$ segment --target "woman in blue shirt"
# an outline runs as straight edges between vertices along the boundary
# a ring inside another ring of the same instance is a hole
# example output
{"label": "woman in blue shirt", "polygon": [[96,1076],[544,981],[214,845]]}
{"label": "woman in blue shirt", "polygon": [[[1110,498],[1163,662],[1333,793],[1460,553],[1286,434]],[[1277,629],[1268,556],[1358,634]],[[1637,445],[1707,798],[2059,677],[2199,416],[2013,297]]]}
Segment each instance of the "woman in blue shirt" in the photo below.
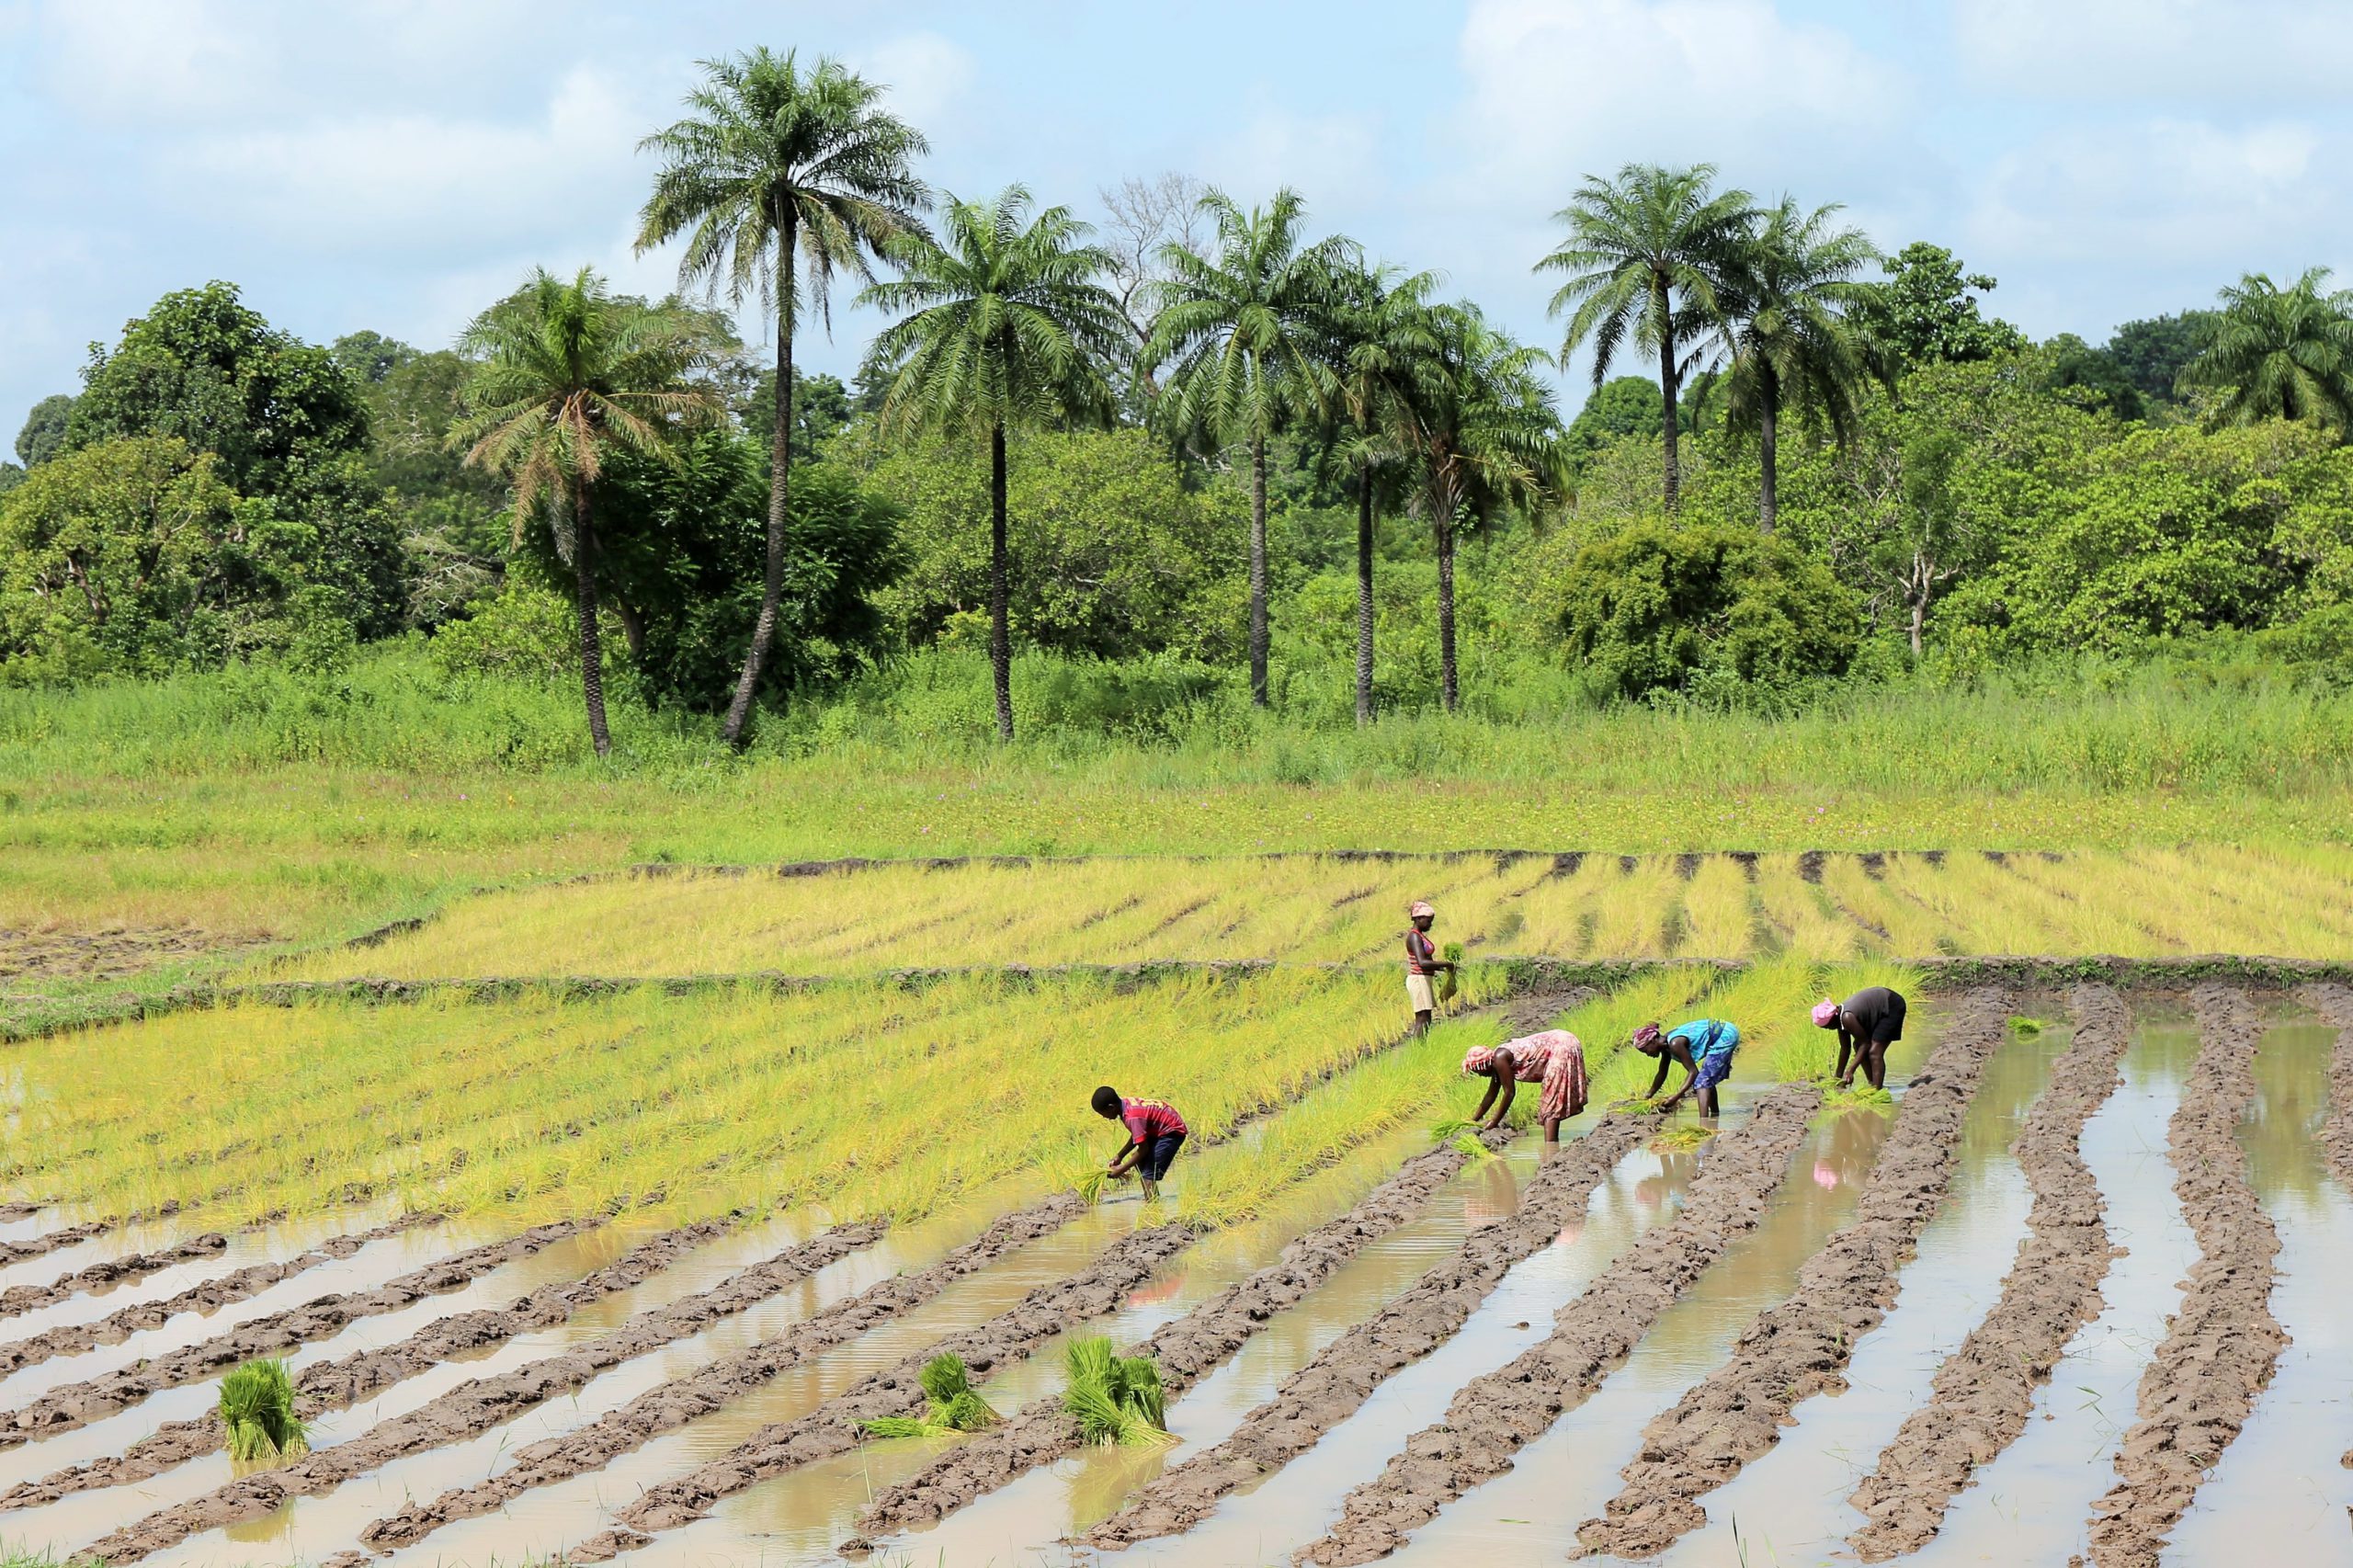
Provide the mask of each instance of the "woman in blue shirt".
{"label": "woman in blue shirt", "polygon": [[1656,1022],[1644,1025],[1633,1037],[1634,1048],[1658,1060],[1657,1071],[1644,1098],[1655,1098],[1665,1079],[1670,1064],[1680,1064],[1688,1073],[1687,1082],[1658,1106],[1662,1111],[1672,1111],[1686,1094],[1696,1091],[1701,1115],[1711,1119],[1719,1116],[1717,1087],[1727,1076],[1741,1037],[1736,1026],[1726,1020],[1703,1018],[1691,1020],[1663,1035]]}

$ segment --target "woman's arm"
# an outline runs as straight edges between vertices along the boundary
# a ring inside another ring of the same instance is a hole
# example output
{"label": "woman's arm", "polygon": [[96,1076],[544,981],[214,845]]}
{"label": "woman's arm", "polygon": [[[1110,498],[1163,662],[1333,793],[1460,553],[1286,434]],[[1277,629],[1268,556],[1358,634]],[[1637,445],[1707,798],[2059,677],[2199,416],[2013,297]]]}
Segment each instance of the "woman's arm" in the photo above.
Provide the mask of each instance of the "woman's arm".
{"label": "woman's arm", "polygon": [[1654,1099],[1658,1095],[1666,1076],[1673,1058],[1672,1048],[1663,1049],[1657,1061],[1656,1070],[1652,1083],[1642,1097],[1646,1100]]}
{"label": "woman's arm", "polygon": [[[1686,1081],[1662,1103],[1662,1108],[1672,1108],[1689,1092],[1696,1080],[1696,1063],[1688,1046],[1678,1040],[1669,1041],[1668,1051],[1673,1060],[1687,1071]],[[1660,1067],[1659,1078],[1664,1079],[1668,1061],[1663,1057]]]}
{"label": "woman's arm", "polygon": [[[1496,1050],[1492,1059],[1489,1100],[1495,1101],[1494,1111],[1486,1125],[1491,1129],[1501,1125],[1513,1104],[1517,1087],[1517,1064],[1508,1048]],[[1481,1115],[1485,1113],[1487,1102],[1483,1102]]]}
{"label": "woman's arm", "polygon": [[1483,1097],[1470,1120],[1476,1123],[1484,1118],[1496,1098],[1501,1085],[1499,1079],[1491,1074]]}

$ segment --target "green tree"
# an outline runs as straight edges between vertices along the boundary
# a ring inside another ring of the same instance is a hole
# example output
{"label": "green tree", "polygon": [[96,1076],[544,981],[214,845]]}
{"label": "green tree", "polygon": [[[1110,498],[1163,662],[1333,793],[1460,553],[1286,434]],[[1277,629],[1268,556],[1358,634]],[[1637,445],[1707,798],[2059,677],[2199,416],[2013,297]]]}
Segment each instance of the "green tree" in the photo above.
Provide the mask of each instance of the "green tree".
{"label": "green tree", "polygon": [[2213,312],[2194,310],[2122,324],[2106,346],[2110,358],[2144,401],[2168,403],[2177,400],[2177,382],[2180,370],[2198,356],[2200,335],[2208,329]]}
{"label": "green tree", "polygon": [[1401,277],[1392,268],[1348,268],[1336,281],[1331,352],[1337,376],[1337,405],[1348,426],[1336,451],[1356,479],[1356,717],[1359,727],[1374,720],[1375,547],[1380,490],[1400,480],[1413,449],[1399,437],[1409,419],[1415,366],[1438,349],[1427,297],[1438,283],[1431,272]]}
{"label": "green tree", "polygon": [[2017,351],[2027,346],[2023,335],[2006,322],[1983,317],[1979,295],[1993,291],[1997,281],[1990,275],[1965,273],[1961,263],[1950,251],[1926,242],[1915,242],[1881,263],[1889,281],[1872,286],[1858,313],[1859,324],[1906,366],[1938,362],[1971,362]]}
{"label": "green tree", "polygon": [[1573,472],[1581,472],[1597,451],[1625,436],[1657,432],[1661,427],[1661,401],[1656,384],[1644,377],[1628,375],[1612,378],[1595,389],[1568,425],[1563,439],[1565,457]]}
{"label": "green tree", "polygon": [[1538,370],[1547,357],[1488,324],[1474,305],[1455,302],[1428,312],[1429,348],[1409,359],[1409,383],[1399,410],[1399,437],[1415,454],[1415,508],[1432,528],[1438,564],[1438,638],[1443,706],[1451,712],[1459,702],[1454,567],[1456,537],[1462,527],[1490,521],[1506,507],[1529,507],[1544,489],[1563,482],[1558,416],[1547,385]]}
{"label": "green tree", "polygon": [[235,285],[215,282],[166,295],[143,317],[129,323],[112,352],[94,346],[69,422],[65,445],[74,449],[128,435],[174,435],[214,457],[221,480],[243,497],[268,504],[278,522],[315,535],[318,586],[339,595],[360,633],[374,636],[397,628],[402,606],[402,562],[395,522],[368,472],[369,411],[360,388],[324,348],[303,343],[242,303]]}
{"label": "green tree", "polygon": [[583,268],[569,283],[540,270],[520,292],[478,317],[462,338],[465,349],[479,360],[467,386],[466,460],[503,475],[511,486],[516,533],[542,523],[551,530],[556,554],[574,570],[584,696],[593,745],[600,757],[611,749],[604,702],[598,622],[597,502],[605,466],[617,451],[665,455],[673,430],[718,418],[722,405],[714,388],[695,379],[716,362],[717,348],[699,317],[617,299],[592,269]]}
{"label": "green tree", "polygon": [[1549,304],[1552,315],[1569,314],[1560,355],[1563,369],[1578,347],[1592,344],[1594,386],[1602,386],[1620,350],[1630,345],[1657,354],[1665,458],[1663,496],[1669,514],[1680,506],[1677,418],[1681,381],[1697,365],[1708,324],[1722,319],[1716,294],[1728,263],[1753,219],[1753,201],[1745,190],[1714,191],[1715,167],[1707,164],[1681,169],[1629,164],[1612,180],[1588,176],[1571,203],[1554,216],[1569,232],[1566,239],[1536,265],[1536,270],[1567,275]]}
{"label": "green tree", "polygon": [[1338,237],[1302,244],[1303,199],[1286,187],[1266,206],[1245,212],[1221,190],[1211,189],[1198,205],[1215,231],[1205,250],[1171,241],[1160,253],[1166,276],[1147,285],[1156,315],[1140,360],[1145,377],[1166,371],[1156,409],[1170,428],[1222,445],[1247,443],[1251,467],[1249,652],[1253,704],[1267,704],[1267,449],[1269,438],[1287,419],[1326,409],[1335,396],[1335,376],[1323,351],[1335,278],[1352,249]]}
{"label": "green tree", "polygon": [[1801,409],[1826,423],[1842,445],[1852,432],[1859,392],[1870,373],[1872,349],[1848,318],[1868,288],[1853,279],[1878,253],[1859,230],[1837,225],[1836,204],[1806,213],[1786,197],[1739,242],[1726,284],[1717,298],[1732,364],[1726,389],[1730,418],[1758,435],[1760,467],[1759,530],[1771,533],[1777,523],[1779,432],[1784,408]]}
{"label": "green tree", "polygon": [[869,257],[894,236],[921,231],[916,214],[929,198],[908,164],[928,147],[919,131],[878,108],[881,91],[828,57],[804,74],[790,51],[780,57],[763,48],[728,60],[703,62],[707,80],[686,100],[692,114],[642,142],[665,160],[641,216],[640,251],[688,233],[680,267],[681,286],[721,287],[738,304],[755,296],[774,312],[777,334],[769,497],[762,604],[722,728],[730,744],[742,743],[761,670],[778,629],[789,530],[794,338],[804,299],[829,326],[831,282],[835,271],[870,279]]}
{"label": "green tree", "polygon": [[1006,505],[1008,430],[1110,423],[1116,403],[1107,368],[1127,349],[1127,324],[1115,298],[1098,281],[1110,264],[1107,253],[1085,242],[1092,230],[1059,205],[1031,215],[1030,193],[1017,183],[991,201],[946,200],[942,216],[945,243],[913,233],[891,240],[885,253],[902,277],[870,286],[862,300],[898,318],[878,335],[870,351],[888,385],[880,418],[886,430],[961,433],[988,438],[991,477],[991,654],[999,738],[1012,738]]}
{"label": "green tree", "polygon": [[329,347],[330,356],[344,371],[361,385],[373,385],[384,381],[393,371],[418,358],[418,349],[369,329],[339,336]]}
{"label": "green tree", "polygon": [[2066,394],[2083,405],[2109,412],[2126,422],[2143,419],[2147,413],[2146,399],[2112,350],[2092,347],[2075,334],[2058,334],[2041,347],[2048,369],[2046,389]]}
{"label": "green tree", "polygon": [[[822,447],[849,425],[858,413],[848,388],[839,378],[824,372],[796,372],[789,442],[791,460],[796,467],[818,460]],[[762,370],[735,407],[738,418],[745,429],[765,435],[773,429],[776,403],[776,377],[772,369]]]}
{"label": "green tree", "polygon": [[2181,373],[2180,383],[2218,392],[2211,417],[2221,424],[2246,425],[2270,419],[2312,420],[2343,435],[2353,423],[2353,293],[2322,290],[2330,269],[2313,267],[2282,290],[2265,273],[2247,273],[2239,284],[2220,290],[2221,307],[2200,335],[2200,353]]}
{"label": "green tree", "polygon": [[63,449],[75,400],[71,395],[60,393],[45,397],[33,406],[15,440],[15,450],[26,469],[36,468]]}

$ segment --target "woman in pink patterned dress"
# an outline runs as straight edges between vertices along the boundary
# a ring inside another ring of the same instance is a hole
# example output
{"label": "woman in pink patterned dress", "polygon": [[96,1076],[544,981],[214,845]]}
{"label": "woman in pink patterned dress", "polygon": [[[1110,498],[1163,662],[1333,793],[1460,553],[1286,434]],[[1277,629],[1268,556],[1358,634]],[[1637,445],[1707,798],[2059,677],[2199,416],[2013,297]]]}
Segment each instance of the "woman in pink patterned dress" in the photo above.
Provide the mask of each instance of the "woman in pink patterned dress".
{"label": "woman in pink patterned dress", "polygon": [[1580,1040],[1570,1031],[1555,1028],[1515,1039],[1494,1048],[1475,1047],[1466,1053],[1461,1068],[1466,1075],[1483,1075],[1490,1079],[1485,1096],[1472,1119],[1492,1129],[1501,1124],[1511,1108],[1519,1082],[1542,1085],[1538,1113],[1547,1142],[1558,1142],[1559,1123],[1584,1111],[1587,1099],[1586,1068]]}

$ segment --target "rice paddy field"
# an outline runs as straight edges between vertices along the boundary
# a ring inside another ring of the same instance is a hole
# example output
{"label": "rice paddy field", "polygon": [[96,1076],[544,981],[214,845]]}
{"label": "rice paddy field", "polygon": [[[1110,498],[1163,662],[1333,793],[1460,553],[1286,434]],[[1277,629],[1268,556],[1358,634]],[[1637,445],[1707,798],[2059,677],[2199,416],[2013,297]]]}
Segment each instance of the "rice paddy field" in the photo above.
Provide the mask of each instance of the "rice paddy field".
{"label": "rice paddy field", "polygon": [[[102,1019],[32,1028],[6,1047],[0,1251],[0,1540],[63,1562],[289,1564],[1358,1563],[2174,1563],[2352,1561],[2344,1302],[2353,1242],[2353,851],[2331,841],[2266,841],[2038,850],[1138,854],[595,867],[441,894],[370,928],[228,949]],[[1549,1027],[1583,1042],[1592,1106],[1545,1143],[1525,1085],[1502,1128],[1477,1132],[1463,1052]],[[1640,1024],[1702,1016],[1742,1028],[1720,1119],[1651,1105],[1654,1064],[1626,1043]],[[1095,1178],[1120,1135],[1086,1104],[1097,1082],[1176,1103],[1190,1130],[1159,1202]],[[1841,1090],[1810,1004],[1879,983],[1914,999],[1883,1094]],[[232,1459],[221,1384],[254,1360],[282,1361],[304,1441],[275,1458]],[[1412,1031],[1398,965],[1404,903],[1422,897],[1465,955],[1460,991],[1425,1038]],[[1102,1446],[1074,1392],[1111,1353],[1150,1362],[1155,1421]],[[943,1357],[978,1399],[944,1420]]]}

